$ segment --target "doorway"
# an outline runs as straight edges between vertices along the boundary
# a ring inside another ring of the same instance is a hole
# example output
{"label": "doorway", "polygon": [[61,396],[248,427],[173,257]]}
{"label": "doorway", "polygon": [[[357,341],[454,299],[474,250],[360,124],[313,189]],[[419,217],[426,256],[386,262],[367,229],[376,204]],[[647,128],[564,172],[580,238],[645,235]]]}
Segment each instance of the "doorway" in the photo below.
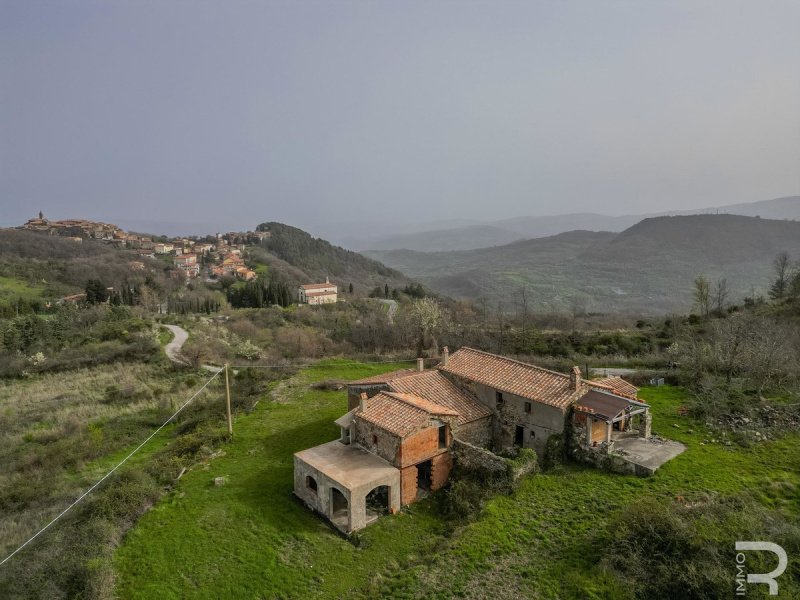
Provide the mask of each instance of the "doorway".
{"label": "doorway", "polygon": [[428,460],[421,463],[417,464],[417,486],[418,492],[428,492],[431,490],[432,476],[432,460]]}
{"label": "doorway", "polygon": [[515,446],[523,446],[524,442],[524,426],[516,426],[515,432],[514,443]]}

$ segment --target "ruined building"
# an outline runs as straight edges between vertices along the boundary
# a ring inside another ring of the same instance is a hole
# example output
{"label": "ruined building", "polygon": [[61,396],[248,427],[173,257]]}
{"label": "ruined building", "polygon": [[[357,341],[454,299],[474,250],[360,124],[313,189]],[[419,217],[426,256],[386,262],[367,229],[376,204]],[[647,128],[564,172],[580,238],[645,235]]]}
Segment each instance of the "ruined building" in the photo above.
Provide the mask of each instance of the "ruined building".
{"label": "ruined building", "polygon": [[453,464],[451,449],[454,438],[469,445],[496,451],[515,446],[534,449],[540,456],[544,454],[549,437],[569,432],[584,451],[578,458],[596,464],[611,451],[618,437],[650,438],[649,406],[636,398],[638,389],[618,377],[595,381],[585,380],[577,366],[567,375],[466,347],[449,356],[445,347],[442,362],[435,369],[423,370],[421,358],[416,369],[404,369],[351,382],[348,386],[348,412],[336,421],[341,433],[337,440],[294,454],[294,493],[308,506],[330,520],[340,530],[347,533],[363,528],[383,514],[392,513],[446,484]]}

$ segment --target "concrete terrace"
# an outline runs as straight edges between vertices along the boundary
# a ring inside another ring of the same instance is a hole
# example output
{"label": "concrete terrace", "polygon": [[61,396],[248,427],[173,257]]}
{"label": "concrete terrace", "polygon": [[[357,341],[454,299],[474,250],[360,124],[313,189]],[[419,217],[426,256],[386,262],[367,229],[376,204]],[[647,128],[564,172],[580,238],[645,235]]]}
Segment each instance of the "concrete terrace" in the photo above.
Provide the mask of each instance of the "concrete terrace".
{"label": "concrete terrace", "polygon": [[686,450],[686,446],[676,441],[658,438],[643,438],[636,432],[622,432],[612,434],[613,449],[614,453],[620,455],[624,460],[633,465],[638,473],[651,475],[661,466]]}

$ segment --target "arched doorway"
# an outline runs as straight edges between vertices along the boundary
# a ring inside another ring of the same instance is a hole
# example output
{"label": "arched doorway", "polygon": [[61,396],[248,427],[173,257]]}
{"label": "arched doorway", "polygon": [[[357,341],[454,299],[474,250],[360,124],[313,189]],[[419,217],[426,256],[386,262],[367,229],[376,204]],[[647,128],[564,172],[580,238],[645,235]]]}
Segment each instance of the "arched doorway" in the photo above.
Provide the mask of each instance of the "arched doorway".
{"label": "arched doorway", "polygon": [[347,528],[349,519],[349,507],[347,499],[337,488],[331,488],[331,520],[336,524]]}
{"label": "arched doorway", "polygon": [[390,487],[386,485],[382,485],[376,487],[366,495],[365,500],[367,521],[369,522],[383,515],[388,514],[390,507]]}

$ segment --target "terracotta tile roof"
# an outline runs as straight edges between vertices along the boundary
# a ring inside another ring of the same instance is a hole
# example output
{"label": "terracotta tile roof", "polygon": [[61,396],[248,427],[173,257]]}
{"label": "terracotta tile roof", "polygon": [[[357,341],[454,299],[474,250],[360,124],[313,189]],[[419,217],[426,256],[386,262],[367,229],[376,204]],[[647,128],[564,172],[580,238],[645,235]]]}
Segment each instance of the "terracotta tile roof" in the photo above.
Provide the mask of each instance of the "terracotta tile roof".
{"label": "terracotta tile roof", "polygon": [[422,372],[412,372],[412,374],[391,380],[388,384],[393,391],[411,394],[425,399],[436,404],[454,410],[458,415],[458,424],[461,425],[492,414],[489,408],[485,406],[468,393],[457,386],[445,376],[436,369]]}
{"label": "terracotta tile roof", "polygon": [[455,411],[438,405],[421,398],[408,394],[389,392],[381,392],[368,400],[366,410],[356,412],[356,418],[365,420],[378,426],[383,429],[400,437],[404,437],[425,426],[429,423],[432,416],[458,416]]}
{"label": "terracotta tile roof", "polygon": [[640,407],[647,406],[645,403],[639,402],[610,393],[597,390],[592,390],[584,395],[576,405],[576,409],[580,411],[596,415],[607,420],[611,420],[618,416],[621,412],[630,406],[635,407]]}
{"label": "terracotta tile roof", "polygon": [[538,402],[560,408],[566,408],[591,389],[585,382],[580,384],[577,390],[572,389],[569,376],[521,362],[470,348],[464,347],[451,355],[447,365],[437,367],[442,371],[509,393]]}
{"label": "terracotta tile roof", "polygon": [[354,381],[348,383],[348,385],[369,385],[386,384],[398,378],[407,376],[419,372],[415,369],[408,368],[384,373],[364,378]]}
{"label": "terracotta tile roof", "polygon": [[640,389],[618,376],[612,376],[599,379],[595,379],[588,382],[591,385],[600,384],[601,386],[609,389],[616,393],[635,398],[636,398]]}
{"label": "terracotta tile roof", "polygon": [[335,288],[337,285],[330,283],[322,283],[320,284],[306,284],[299,286],[305,290],[309,290],[325,288]]}

